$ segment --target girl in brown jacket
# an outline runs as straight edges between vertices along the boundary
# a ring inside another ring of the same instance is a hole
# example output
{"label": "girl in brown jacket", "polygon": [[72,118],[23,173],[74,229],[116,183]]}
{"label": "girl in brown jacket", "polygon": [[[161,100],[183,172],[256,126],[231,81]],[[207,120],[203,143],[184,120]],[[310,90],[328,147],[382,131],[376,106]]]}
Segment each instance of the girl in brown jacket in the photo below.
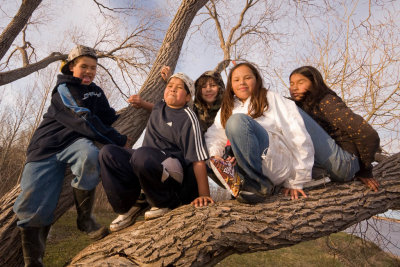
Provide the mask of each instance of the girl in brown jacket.
{"label": "girl in brown jacket", "polygon": [[[372,163],[374,160],[374,156],[378,149],[380,140],[376,131],[360,116],[356,114],[344,103],[340,97],[325,84],[321,74],[316,68],[309,66],[303,66],[294,70],[290,75],[290,91],[291,97],[301,109],[302,109],[310,116],[324,129],[340,148],[338,155],[335,159],[330,159],[333,165],[338,164],[342,164],[341,168],[348,168],[346,162],[337,163],[342,160],[341,153],[347,154],[348,153],[357,158],[359,167],[354,176],[375,191],[377,191],[379,186],[378,182],[372,177]],[[314,143],[314,150],[322,149]]]}

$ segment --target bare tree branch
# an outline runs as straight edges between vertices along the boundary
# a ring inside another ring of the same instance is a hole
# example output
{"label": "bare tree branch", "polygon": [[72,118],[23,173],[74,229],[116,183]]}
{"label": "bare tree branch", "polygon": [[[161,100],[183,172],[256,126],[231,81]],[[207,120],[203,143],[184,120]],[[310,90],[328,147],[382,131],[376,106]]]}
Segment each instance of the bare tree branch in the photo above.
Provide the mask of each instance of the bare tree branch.
{"label": "bare tree branch", "polygon": [[11,46],[15,39],[21,31],[25,26],[32,14],[42,1],[40,0],[23,0],[21,5],[17,13],[12,20],[4,30],[0,36],[0,60],[2,59]]}

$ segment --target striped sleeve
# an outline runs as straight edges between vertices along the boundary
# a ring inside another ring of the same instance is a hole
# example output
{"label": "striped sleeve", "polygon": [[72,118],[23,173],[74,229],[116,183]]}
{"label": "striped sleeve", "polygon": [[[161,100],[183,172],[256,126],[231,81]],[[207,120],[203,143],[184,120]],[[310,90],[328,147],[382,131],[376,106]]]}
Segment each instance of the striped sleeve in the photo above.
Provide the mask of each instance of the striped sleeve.
{"label": "striped sleeve", "polygon": [[203,136],[202,137],[201,128],[199,122],[194,112],[188,107],[186,107],[185,110],[191,122],[193,135],[194,143],[194,149],[199,162],[200,161],[208,159],[208,155]]}

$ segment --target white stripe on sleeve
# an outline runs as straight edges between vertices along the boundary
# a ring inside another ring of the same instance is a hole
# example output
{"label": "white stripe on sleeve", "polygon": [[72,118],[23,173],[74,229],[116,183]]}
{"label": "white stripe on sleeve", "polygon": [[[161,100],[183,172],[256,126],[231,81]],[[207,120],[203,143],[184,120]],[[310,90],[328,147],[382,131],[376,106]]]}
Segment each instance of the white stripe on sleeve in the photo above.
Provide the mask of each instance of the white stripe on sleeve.
{"label": "white stripe on sleeve", "polygon": [[202,138],[201,130],[200,125],[196,116],[194,112],[188,107],[184,109],[186,110],[185,111],[188,115],[192,123],[193,130],[194,134],[196,153],[199,160],[203,160],[207,159],[207,154],[203,143],[201,138]]}

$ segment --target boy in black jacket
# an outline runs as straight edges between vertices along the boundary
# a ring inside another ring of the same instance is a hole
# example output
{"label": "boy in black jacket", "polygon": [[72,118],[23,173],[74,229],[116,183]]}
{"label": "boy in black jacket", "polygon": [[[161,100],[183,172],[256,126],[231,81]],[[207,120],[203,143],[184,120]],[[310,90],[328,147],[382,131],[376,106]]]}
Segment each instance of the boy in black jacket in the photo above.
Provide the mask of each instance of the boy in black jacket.
{"label": "boy in black jacket", "polygon": [[53,220],[53,214],[59,198],[67,165],[71,166],[71,172],[76,176],[71,182],[78,216],[77,221],[78,229],[85,232],[93,239],[99,239],[107,235],[108,230],[97,223],[91,215],[94,199],[95,188],[99,182],[98,148],[92,142],[97,141],[104,144],[126,145],[127,137],[117,132],[111,125],[118,117],[110,106],[102,89],[93,83],[96,72],[97,62],[97,56],[94,49],[79,45],[71,51],[65,64],[61,69],[62,75],[58,75],[57,83],[52,93],[51,103],[41,123],[33,135],[27,150],[27,158],[20,185],[22,190],[14,205],[14,211],[19,219],[17,223],[21,234],[25,266],[41,266],[47,235]]}

